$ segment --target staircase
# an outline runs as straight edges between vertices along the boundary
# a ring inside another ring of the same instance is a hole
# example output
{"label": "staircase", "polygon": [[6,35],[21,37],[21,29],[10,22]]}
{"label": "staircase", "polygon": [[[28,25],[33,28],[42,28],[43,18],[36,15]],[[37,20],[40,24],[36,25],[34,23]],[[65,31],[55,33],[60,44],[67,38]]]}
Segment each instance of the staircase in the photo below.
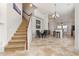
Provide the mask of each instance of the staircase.
{"label": "staircase", "polygon": [[21,25],[20,26],[12,38],[12,39],[5,48],[5,52],[11,52],[22,51],[26,49],[27,48],[26,45],[27,41],[26,43],[27,39],[26,40],[27,36],[27,33],[28,21],[24,19],[23,18]]}

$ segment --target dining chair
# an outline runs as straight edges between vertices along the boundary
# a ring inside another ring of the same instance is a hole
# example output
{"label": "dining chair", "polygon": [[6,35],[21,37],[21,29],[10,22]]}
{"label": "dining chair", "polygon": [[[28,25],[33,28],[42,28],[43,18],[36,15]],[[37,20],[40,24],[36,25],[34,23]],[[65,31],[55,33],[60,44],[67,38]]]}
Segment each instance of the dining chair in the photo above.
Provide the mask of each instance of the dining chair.
{"label": "dining chair", "polygon": [[36,36],[40,38],[41,36],[41,34],[39,30],[36,30]]}
{"label": "dining chair", "polygon": [[45,29],[43,33],[42,32],[42,37],[46,37],[48,33],[47,29],[46,31]]}

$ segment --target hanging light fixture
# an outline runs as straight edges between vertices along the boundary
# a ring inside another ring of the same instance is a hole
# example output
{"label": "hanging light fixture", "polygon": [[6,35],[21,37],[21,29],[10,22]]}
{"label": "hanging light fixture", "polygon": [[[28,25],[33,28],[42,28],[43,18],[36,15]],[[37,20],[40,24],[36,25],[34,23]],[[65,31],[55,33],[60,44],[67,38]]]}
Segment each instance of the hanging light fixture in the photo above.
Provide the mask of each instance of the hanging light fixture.
{"label": "hanging light fixture", "polygon": [[56,19],[56,18],[60,17],[58,13],[56,11],[56,3],[54,6],[55,10],[54,15],[53,13],[52,18]]}

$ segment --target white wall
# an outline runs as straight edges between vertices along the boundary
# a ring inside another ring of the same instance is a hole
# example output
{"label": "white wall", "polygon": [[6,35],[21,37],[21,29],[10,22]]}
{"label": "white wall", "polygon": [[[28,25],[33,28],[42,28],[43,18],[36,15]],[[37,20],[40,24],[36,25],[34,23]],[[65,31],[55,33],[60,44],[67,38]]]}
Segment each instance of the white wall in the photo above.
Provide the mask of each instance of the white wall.
{"label": "white wall", "polygon": [[60,15],[60,17],[55,20],[54,19],[50,19],[49,22],[49,28],[51,32],[55,29],[54,28],[62,22],[63,22],[63,24],[68,26],[67,31],[68,34],[71,34],[71,26],[74,25],[75,25],[75,10],[71,11],[70,13],[66,14]]}
{"label": "white wall", "polygon": [[72,10],[72,11],[67,14],[61,16],[60,19],[57,19],[59,23],[62,22],[63,22],[63,24],[68,26],[67,31],[68,34],[71,34],[71,26],[74,25],[75,25],[75,9]]}
{"label": "white wall", "polygon": [[34,11],[34,16],[35,16],[39,17],[42,23],[41,26],[42,24],[42,29],[47,30],[48,30],[48,14],[45,14],[41,12],[37,9]]}
{"label": "white wall", "polygon": [[[13,4],[12,3],[8,3],[7,6],[7,38],[6,42],[10,40],[11,40],[11,38],[14,34],[21,23],[22,21],[22,15],[20,15],[13,9]],[[21,14],[22,14],[22,4],[20,4],[18,3],[17,5],[20,10],[21,10]]]}
{"label": "white wall", "polygon": [[43,18],[44,16],[42,23],[43,26],[41,27],[45,30],[48,30],[48,15],[47,14],[43,14]]}
{"label": "white wall", "polygon": [[[34,8],[37,8],[33,5],[31,8],[29,5],[29,3],[26,4],[23,4],[23,8],[26,13],[31,14],[32,12],[32,18],[31,16],[32,24],[32,37],[35,37],[36,33],[36,19],[40,20],[41,22],[41,29],[45,29],[48,30],[48,15],[46,14],[41,13],[41,12]],[[30,16],[27,16],[24,12],[23,15],[28,21],[29,17]],[[35,16],[36,16],[36,17],[35,18]]]}
{"label": "white wall", "polygon": [[6,14],[6,8],[7,8],[5,3],[0,3],[0,52],[3,52],[4,50],[3,46],[4,42],[4,40],[8,39],[7,38],[6,27],[7,27],[6,22],[6,17],[7,19]]}
{"label": "white wall", "polygon": [[[32,36],[35,37],[36,35],[36,30],[42,30],[42,19],[38,18],[40,17],[32,16],[32,20],[31,18],[32,22]],[[41,21],[40,25],[41,23],[40,27],[41,25],[40,29],[36,29],[36,20],[40,20]]]}
{"label": "white wall", "polygon": [[51,34],[53,34],[53,32],[56,27],[56,21],[53,19],[49,19],[48,29],[49,29]]}
{"label": "white wall", "polygon": [[28,50],[29,50],[32,39],[32,23],[31,18],[28,26],[27,34],[28,42]]}
{"label": "white wall", "polygon": [[37,9],[33,11],[35,12],[34,13],[32,17],[32,34],[34,38],[36,34],[36,29],[37,31],[36,26],[36,20],[40,20],[41,22],[41,26],[40,24],[41,28],[38,30],[48,30],[48,15],[46,14],[44,14]]}
{"label": "white wall", "polygon": [[[22,15],[19,15],[13,8],[13,4],[11,3],[7,3],[9,4],[6,3],[4,4],[0,4],[0,21],[4,23],[2,24],[0,24],[0,52],[4,51],[4,48],[11,39],[14,34],[21,23],[22,19]],[[22,4],[18,4],[17,5],[20,9],[22,13]]]}
{"label": "white wall", "polygon": [[78,50],[79,50],[79,4],[75,4],[75,30],[76,28],[75,33],[75,49]]}

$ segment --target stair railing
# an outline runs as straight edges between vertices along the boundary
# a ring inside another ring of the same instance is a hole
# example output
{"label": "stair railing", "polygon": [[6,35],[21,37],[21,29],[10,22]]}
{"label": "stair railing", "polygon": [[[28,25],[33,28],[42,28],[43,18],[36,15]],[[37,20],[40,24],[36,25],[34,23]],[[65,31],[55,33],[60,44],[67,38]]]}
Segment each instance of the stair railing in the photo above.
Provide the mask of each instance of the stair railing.
{"label": "stair railing", "polygon": [[[24,12],[27,16],[31,16],[29,18],[28,25],[27,23],[28,26],[26,30],[26,34],[27,32],[27,30],[29,26],[29,24],[31,20],[32,13],[30,14],[29,14],[23,10],[23,14]],[[26,42],[25,40],[26,44],[25,42],[26,48],[24,49],[28,50],[28,45],[27,34],[26,35]]]}

